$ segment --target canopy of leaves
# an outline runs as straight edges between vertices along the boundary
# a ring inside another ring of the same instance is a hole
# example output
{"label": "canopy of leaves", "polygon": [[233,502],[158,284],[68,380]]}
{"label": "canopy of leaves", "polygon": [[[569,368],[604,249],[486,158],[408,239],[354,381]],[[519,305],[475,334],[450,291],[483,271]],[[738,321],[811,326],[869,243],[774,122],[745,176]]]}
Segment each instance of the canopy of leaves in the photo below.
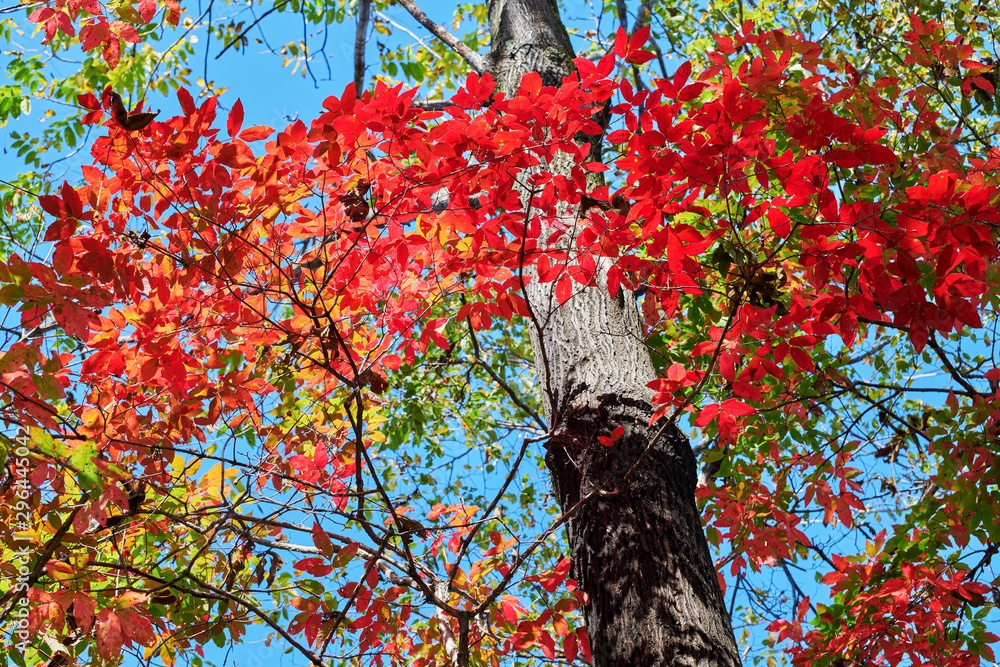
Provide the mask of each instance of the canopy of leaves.
{"label": "canopy of leaves", "polygon": [[[647,342],[659,369],[654,421],[678,420],[701,437],[703,514],[737,627],[755,662],[809,665],[984,664],[996,645],[997,465],[1000,372],[995,353],[1000,207],[991,7],[894,5],[865,13],[845,6],[644,4],[630,14],[613,2],[562,87],[545,87],[531,74],[509,100],[438,41],[383,57],[387,77],[434,71],[441,110],[415,103],[416,91],[378,79],[360,95],[353,84],[284,127],[245,126],[243,103],[183,86],[185,49],[161,43],[170,26],[204,27],[179,5],[70,3],[32,4],[26,15],[53,54],[76,48],[87,58],[73,78],[56,80],[41,61],[15,57],[18,89],[3,99],[60,99],[78,110],[26,144],[55,151],[89,136],[79,178],[56,183],[34,148],[35,173],[7,192],[5,215],[16,219],[0,269],[0,300],[9,310],[0,360],[0,410],[6,426],[0,522],[5,538],[0,615],[15,633],[0,660],[20,665],[118,662],[128,651],[145,662],[201,661],[205,644],[238,642],[254,624],[313,664],[451,664],[464,652],[479,666],[590,660],[580,593],[569,576],[560,511],[548,494],[538,444],[546,436],[528,333],[533,317],[523,295],[527,279],[555,282],[558,301],[571,308],[575,283],[639,300]],[[129,115],[108,93],[175,88],[177,114]],[[270,10],[298,12],[311,27],[348,18],[347,8],[279,2]],[[556,158],[572,162],[571,176],[554,176],[544,168]],[[245,43],[236,23],[224,30],[224,48]],[[463,42],[485,50],[489,39],[476,28]],[[586,138],[603,137],[603,158],[596,162]],[[552,243],[551,229],[574,239],[570,248]],[[459,7],[458,16],[482,18],[481,7]],[[600,446],[615,447],[614,431],[600,435]]]}

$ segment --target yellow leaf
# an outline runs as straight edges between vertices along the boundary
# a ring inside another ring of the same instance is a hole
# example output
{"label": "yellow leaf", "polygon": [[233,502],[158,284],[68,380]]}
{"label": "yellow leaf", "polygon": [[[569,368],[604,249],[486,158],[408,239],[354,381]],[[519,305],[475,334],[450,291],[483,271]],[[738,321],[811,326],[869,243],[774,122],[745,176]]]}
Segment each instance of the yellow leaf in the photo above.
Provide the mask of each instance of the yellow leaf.
{"label": "yellow leaf", "polygon": [[118,597],[118,601],[120,608],[127,609],[146,602],[150,598],[147,594],[136,591],[129,591]]}
{"label": "yellow leaf", "polygon": [[167,667],[173,667],[175,661],[176,655],[172,645],[168,642],[164,642],[160,648],[160,656],[166,666]]}

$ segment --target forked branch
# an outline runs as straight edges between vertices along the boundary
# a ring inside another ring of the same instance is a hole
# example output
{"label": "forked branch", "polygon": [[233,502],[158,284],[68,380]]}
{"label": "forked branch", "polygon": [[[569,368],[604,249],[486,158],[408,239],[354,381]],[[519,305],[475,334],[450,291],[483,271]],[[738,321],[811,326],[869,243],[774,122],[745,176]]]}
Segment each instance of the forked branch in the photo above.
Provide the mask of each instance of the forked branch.
{"label": "forked branch", "polygon": [[405,8],[415,19],[436,37],[442,41],[460,56],[479,74],[486,73],[490,68],[488,60],[483,56],[474,51],[457,37],[448,31],[444,27],[433,22],[424,13],[412,0],[398,0],[399,4]]}

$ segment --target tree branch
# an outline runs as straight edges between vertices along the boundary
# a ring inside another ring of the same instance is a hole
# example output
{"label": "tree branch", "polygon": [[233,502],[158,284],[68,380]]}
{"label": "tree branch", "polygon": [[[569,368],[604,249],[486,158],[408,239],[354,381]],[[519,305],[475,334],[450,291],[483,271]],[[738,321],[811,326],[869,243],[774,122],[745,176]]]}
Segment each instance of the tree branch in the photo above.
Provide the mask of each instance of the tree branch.
{"label": "tree branch", "polygon": [[45,567],[57,549],[61,544],[68,531],[72,528],[76,516],[83,507],[82,503],[72,511],[64,520],[61,526],[47,544],[45,549],[41,554],[35,566],[25,581],[25,586],[15,586],[9,591],[0,597],[0,603],[10,600],[7,606],[0,615],[0,623],[5,622],[8,616],[21,599],[27,595],[28,591],[38,580],[45,571]]}
{"label": "tree branch", "polygon": [[365,67],[365,50],[367,31],[370,15],[370,10],[371,0],[360,0],[359,6],[355,39],[354,80],[357,98],[361,96],[364,87]]}
{"label": "tree branch", "polygon": [[440,111],[448,107],[455,106],[455,103],[449,100],[414,100],[411,105],[415,107],[426,110],[435,111]]}
{"label": "tree branch", "polygon": [[281,2],[265,12],[251,24],[243,30],[218,53],[215,58],[217,60],[233,46],[240,43],[242,38],[251,30],[255,27],[269,15],[274,12],[280,11],[291,0],[287,0]]}
{"label": "tree branch", "polygon": [[[483,360],[478,340],[470,318],[466,318],[471,340],[473,344],[474,358],[475,363],[485,370],[490,376],[504,391],[516,405],[532,418],[539,428],[543,430],[547,428],[544,420],[522,401],[519,395],[494,371],[492,367]],[[466,302],[462,297],[462,304]]]}
{"label": "tree branch", "polygon": [[430,20],[418,6],[411,0],[398,0],[399,4],[405,8],[415,19],[436,37],[446,44],[469,64],[477,73],[482,74],[490,70],[489,62],[485,57],[473,51],[457,37],[449,32],[443,27]]}
{"label": "tree branch", "polygon": [[928,338],[928,344],[935,352],[940,360],[954,380],[974,396],[980,393],[973,387],[963,375],[950,361],[945,351],[938,343],[933,333]]}
{"label": "tree branch", "polygon": [[292,646],[296,649],[313,664],[319,667],[326,667],[325,663],[308,648],[298,642],[284,629],[275,622],[266,611],[254,604],[198,578],[188,573],[189,578],[199,586],[243,607],[254,614],[280,635]]}

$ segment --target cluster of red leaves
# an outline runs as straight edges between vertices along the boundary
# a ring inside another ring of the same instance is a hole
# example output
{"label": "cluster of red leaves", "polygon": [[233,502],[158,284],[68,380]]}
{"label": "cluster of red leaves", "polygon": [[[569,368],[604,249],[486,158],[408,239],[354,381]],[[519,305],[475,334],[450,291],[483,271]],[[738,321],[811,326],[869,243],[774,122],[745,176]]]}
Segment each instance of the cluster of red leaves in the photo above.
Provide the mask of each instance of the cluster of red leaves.
{"label": "cluster of red leaves", "polygon": [[[141,39],[135,27],[149,24],[158,12],[157,0],[139,0],[136,6],[122,5],[117,8],[119,19],[109,19],[105,14],[102,4],[96,0],[57,0],[40,6],[29,15],[28,20],[42,27],[46,36],[42,44],[48,44],[60,33],[68,37],[76,37],[76,26],[79,25],[79,42],[85,53],[98,49],[111,70],[117,67],[121,53],[122,44],[138,44]],[[176,26],[180,17],[180,7],[177,0],[164,0],[167,10],[166,22]]]}
{"label": "cluster of red leaves", "polygon": [[[29,596],[32,606],[32,612],[29,618],[28,631],[34,635],[46,622],[61,628],[67,621],[67,614],[71,615],[71,624],[84,633],[93,630],[99,654],[108,658],[120,656],[123,648],[135,645],[149,645],[154,641],[155,631],[148,614],[140,606],[148,602],[148,596],[138,595],[123,596],[116,601],[122,606],[114,611],[111,607],[96,611],[94,598],[76,591],[66,590],[53,594],[37,589],[31,589]],[[73,575],[70,571],[60,573],[65,577]]]}
{"label": "cluster of red leaves", "polygon": [[[876,655],[889,664],[898,664],[905,659],[917,664],[946,664],[934,661],[943,657],[947,664],[963,667],[979,665],[982,657],[992,658],[989,647],[985,647],[986,655],[969,651],[958,639],[950,639],[944,623],[956,622],[967,605],[981,606],[990,587],[980,582],[965,582],[963,571],[950,571],[945,566],[931,567],[909,563],[898,558],[877,560],[877,556],[887,534],[883,531],[867,544],[867,560],[864,555],[851,559],[833,555],[834,570],[823,577],[822,583],[829,585],[838,602],[819,615],[815,624],[823,628],[822,632],[814,630],[804,637],[802,626],[810,602],[808,597],[801,601],[794,621],[775,621],[769,628],[778,633],[779,640],[788,639],[810,648],[796,654],[795,665],[808,665],[819,656],[850,655],[861,646],[870,655]],[[984,633],[984,640],[994,643],[998,638],[990,633]]]}

